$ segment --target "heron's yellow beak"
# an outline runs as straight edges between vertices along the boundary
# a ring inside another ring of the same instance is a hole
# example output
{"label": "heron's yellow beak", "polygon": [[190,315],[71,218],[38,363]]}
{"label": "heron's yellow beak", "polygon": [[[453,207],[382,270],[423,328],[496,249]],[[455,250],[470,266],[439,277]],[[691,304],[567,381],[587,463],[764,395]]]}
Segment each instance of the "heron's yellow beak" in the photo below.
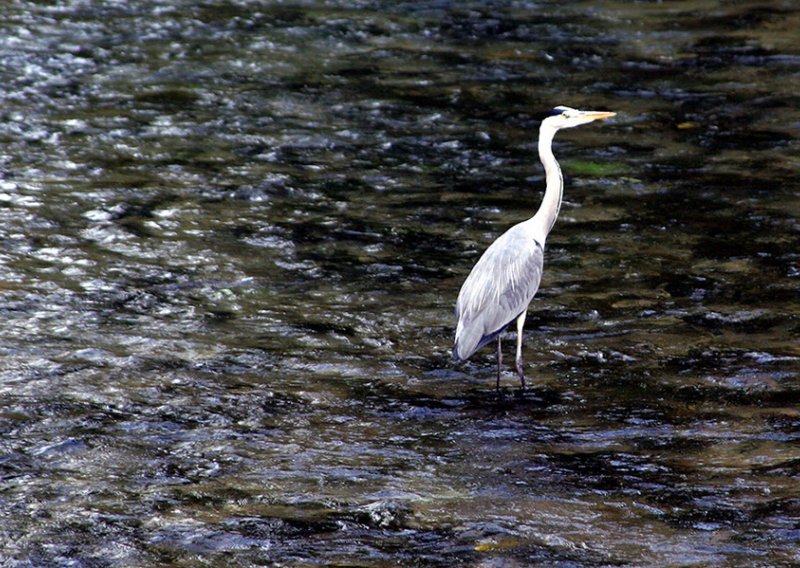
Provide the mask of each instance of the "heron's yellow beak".
{"label": "heron's yellow beak", "polygon": [[609,118],[616,116],[616,112],[594,111],[585,111],[584,114],[586,117],[592,120],[602,119]]}

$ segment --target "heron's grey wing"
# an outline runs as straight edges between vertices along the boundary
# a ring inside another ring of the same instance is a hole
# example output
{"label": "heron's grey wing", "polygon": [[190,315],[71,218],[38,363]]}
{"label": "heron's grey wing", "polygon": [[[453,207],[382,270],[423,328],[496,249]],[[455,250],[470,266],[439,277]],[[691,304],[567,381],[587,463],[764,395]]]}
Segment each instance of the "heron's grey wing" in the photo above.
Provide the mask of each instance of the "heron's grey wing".
{"label": "heron's grey wing", "polygon": [[454,356],[459,359],[465,359],[497,336],[512,321],[525,311],[538,289],[541,278],[543,263],[543,248],[524,228],[519,225],[514,227],[495,241],[486,251],[476,264],[462,287],[456,306],[456,315],[458,319]]}

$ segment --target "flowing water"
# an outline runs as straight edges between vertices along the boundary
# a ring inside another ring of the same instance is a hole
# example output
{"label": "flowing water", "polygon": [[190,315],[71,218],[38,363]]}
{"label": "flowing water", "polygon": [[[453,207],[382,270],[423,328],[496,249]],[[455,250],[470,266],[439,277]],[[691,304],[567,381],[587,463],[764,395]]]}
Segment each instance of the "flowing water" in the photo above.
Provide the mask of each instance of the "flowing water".
{"label": "flowing water", "polygon": [[[794,1],[571,2],[547,1],[307,2],[7,0],[0,13],[0,554],[2,566],[389,566],[800,565],[800,159],[800,9]],[[615,120],[561,132],[554,147],[566,177],[565,204],[548,244],[543,285],[529,312],[524,347],[530,388],[523,396],[510,369],[495,393],[493,351],[487,347],[463,365],[451,362],[454,298],[478,254],[506,227],[531,215],[539,205],[544,178],[536,156],[537,122],[555,104],[618,112]]]}

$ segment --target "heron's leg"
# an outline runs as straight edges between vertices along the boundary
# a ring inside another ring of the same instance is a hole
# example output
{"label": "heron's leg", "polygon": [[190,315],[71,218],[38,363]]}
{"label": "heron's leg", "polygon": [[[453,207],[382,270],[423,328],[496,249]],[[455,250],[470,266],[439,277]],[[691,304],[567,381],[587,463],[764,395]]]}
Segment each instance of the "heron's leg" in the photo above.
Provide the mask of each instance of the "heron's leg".
{"label": "heron's leg", "polygon": [[500,388],[500,382],[502,366],[502,362],[501,341],[499,334],[497,340],[497,371],[496,388],[499,392]]}
{"label": "heron's leg", "polygon": [[526,312],[524,311],[517,319],[517,343],[515,364],[517,372],[521,382],[521,386],[524,391],[526,385],[523,368],[522,350],[523,330],[526,317]]}

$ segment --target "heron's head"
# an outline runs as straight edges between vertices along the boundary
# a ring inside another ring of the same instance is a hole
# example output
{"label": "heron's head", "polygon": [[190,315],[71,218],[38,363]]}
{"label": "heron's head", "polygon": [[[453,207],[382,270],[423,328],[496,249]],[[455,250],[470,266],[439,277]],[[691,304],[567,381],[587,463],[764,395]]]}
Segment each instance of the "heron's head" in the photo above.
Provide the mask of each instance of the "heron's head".
{"label": "heron's head", "polygon": [[598,119],[614,117],[617,113],[601,111],[583,111],[564,106],[556,106],[544,120],[542,126],[546,125],[556,130],[566,128],[570,128],[588,123]]}

